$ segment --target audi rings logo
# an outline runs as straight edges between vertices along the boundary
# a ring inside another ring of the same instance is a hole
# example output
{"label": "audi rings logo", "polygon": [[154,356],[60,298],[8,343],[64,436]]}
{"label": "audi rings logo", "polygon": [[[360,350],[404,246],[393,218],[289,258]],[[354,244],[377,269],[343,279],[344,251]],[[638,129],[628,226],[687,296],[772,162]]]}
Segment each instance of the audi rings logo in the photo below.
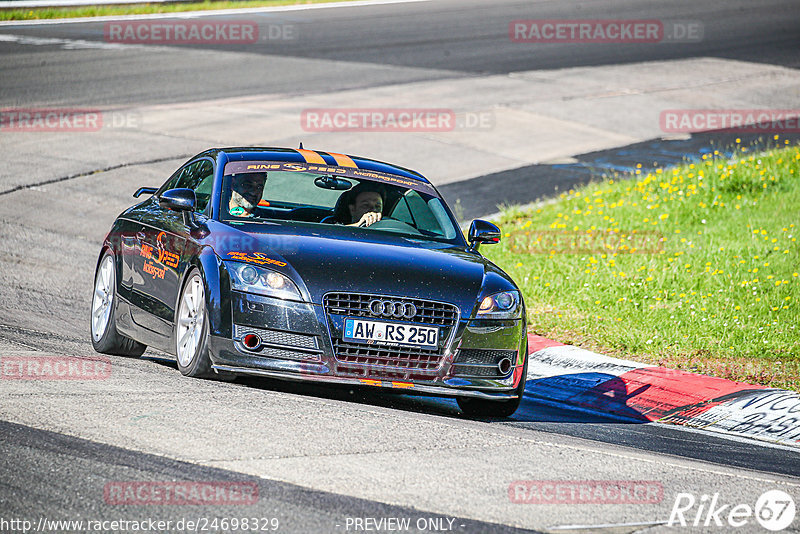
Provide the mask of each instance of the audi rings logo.
{"label": "audi rings logo", "polygon": [[415,305],[411,303],[406,303],[399,301],[380,300],[376,299],[370,301],[368,305],[371,315],[389,318],[399,318],[412,319],[417,313],[417,309]]}

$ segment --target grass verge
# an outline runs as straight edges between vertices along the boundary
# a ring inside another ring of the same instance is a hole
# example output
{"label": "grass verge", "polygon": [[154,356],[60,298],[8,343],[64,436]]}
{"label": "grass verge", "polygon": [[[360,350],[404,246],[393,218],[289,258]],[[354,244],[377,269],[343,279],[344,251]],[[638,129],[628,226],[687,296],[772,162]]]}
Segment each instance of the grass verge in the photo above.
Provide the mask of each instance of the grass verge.
{"label": "grass verge", "polygon": [[499,222],[505,234],[500,246],[484,248],[487,257],[504,266],[520,285],[527,302],[529,329],[538,334],[603,353],[729,379],[800,391],[800,242],[800,150],[797,146],[750,154],[747,147],[736,146],[735,155],[727,159],[718,152],[704,156],[701,161],[668,169],[638,170],[632,180],[607,176],[603,181],[563,194],[554,202],[530,209],[505,208]]}
{"label": "grass verge", "polygon": [[0,10],[0,20],[29,20],[90,17],[166,13],[175,13],[193,11],[265,7],[306,4],[327,3],[337,2],[343,0],[236,0],[232,1],[207,1],[197,2],[159,3],[151,4],[147,3],[120,5],[104,5],[56,8],[54,7],[26,9],[6,9]]}

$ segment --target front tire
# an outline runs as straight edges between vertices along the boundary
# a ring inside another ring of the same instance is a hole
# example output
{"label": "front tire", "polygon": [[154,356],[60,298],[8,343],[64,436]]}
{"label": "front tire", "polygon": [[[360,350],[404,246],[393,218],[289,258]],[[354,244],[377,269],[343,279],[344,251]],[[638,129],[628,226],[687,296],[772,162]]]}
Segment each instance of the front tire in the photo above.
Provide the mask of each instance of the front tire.
{"label": "front tire", "polygon": [[516,399],[496,401],[464,397],[457,398],[457,402],[464,415],[471,417],[489,417],[504,418],[509,417],[515,413],[519,407],[523,397],[526,383],[528,363],[528,347],[526,342],[525,351],[525,361],[522,376],[520,382],[515,390]]}
{"label": "front tire", "polygon": [[95,277],[94,292],[92,301],[90,323],[90,331],[93,348],[98,352],[106,354],[136,357],[140,356],[145,352],[146,346],[118,333],[115,322],[115,312],[117,304],[114,257],[108,250],[98,265]]}
{"label": "front tire", "polygon": [[198,270],[194,269],[187,277],[180,297],[176,314],[175,330],[176,356],[179,370],[183,375],[193,377],[208,377],[213,375],[208,350],[209,325],[203,280]]}

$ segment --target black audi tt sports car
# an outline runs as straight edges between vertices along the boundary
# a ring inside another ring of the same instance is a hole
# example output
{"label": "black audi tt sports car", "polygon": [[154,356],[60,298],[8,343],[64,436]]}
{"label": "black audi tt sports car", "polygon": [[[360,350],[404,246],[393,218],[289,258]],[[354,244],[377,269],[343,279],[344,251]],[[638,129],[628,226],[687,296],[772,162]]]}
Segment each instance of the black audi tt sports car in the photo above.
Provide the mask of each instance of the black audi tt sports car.
{"label": "black audi tt sports car", "polygon": [[230,148],[205,150],[185,163],[159,188],[141,187],[134,196],[149,195],[148,199],[120,213],[104,241],[97,263],[91,314],[91,339],[97,352],[141,356],[147,345],[175,355],[180,372],[194,377],[248,374],[291,380],[326,382],[400,389],[412,393],[455,397],[462,410],[468,415],[507,416],[516,411],[524,391],[527,366],[526,314],[521,293],[509,275],[479,254],[479,244],[499,242],[501,233],[494,224],[473,220],[467,241],[437,189],[418,172],[370,159],[311,150],[278,148]]}

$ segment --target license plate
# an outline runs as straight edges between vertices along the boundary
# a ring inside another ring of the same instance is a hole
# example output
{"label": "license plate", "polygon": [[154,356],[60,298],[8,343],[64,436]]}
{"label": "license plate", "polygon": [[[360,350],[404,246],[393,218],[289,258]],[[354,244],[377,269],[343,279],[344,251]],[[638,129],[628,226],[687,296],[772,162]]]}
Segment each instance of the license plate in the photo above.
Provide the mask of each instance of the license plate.
{"label": "license plate", "polygon": [[374,342],[386,344],[397,344],[426,347],[434,349],[438,347],[438,328],[406,324],[390,323],[347,318],[345,322],[343,339],[347,341],[362,342]]}

